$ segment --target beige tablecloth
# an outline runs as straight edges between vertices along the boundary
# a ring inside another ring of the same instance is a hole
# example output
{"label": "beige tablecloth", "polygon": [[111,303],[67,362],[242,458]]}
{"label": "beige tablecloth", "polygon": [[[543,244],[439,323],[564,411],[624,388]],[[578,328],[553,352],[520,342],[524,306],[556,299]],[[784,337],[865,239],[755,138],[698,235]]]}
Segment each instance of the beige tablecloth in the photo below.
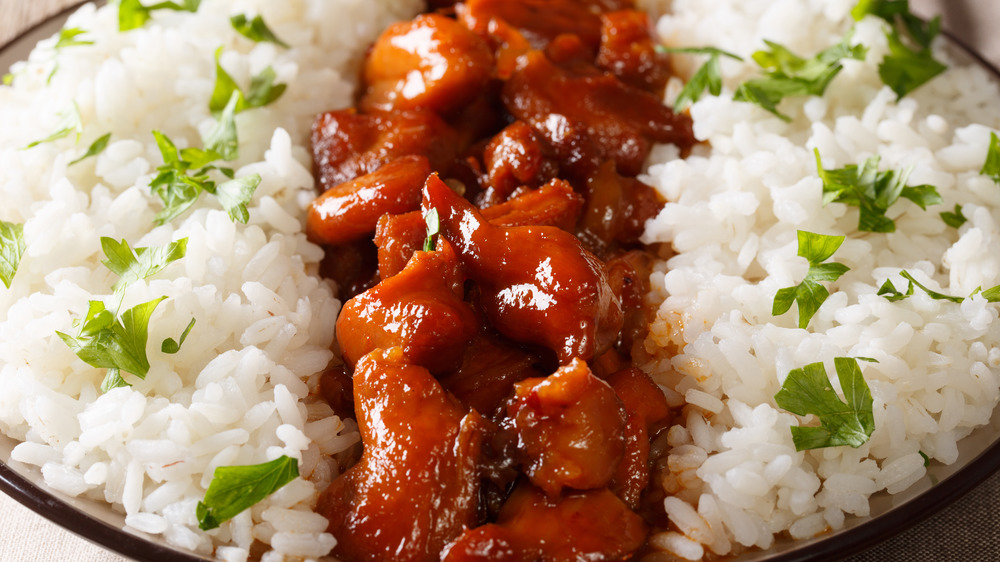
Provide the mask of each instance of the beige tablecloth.
{"label": "beige tablecloth", "polygon": [[[1000,476],[995,476],[955,504],[922,524],[871,550],[851,558],[850,562],[870,562],[890,560],[920,561],[1000,560],[1000,517],[997,513],[1000,502]],[[119,562],[125,559],[90,543],[51,523],[0,493],[0,562],[68,561],[81,562]],[[994,0],[912,0],[912,4],[924,13],[946,7],[945,28],[964,30],[957,35],[966,43],[976,45],[983,54],[1000,66],[1000,35],[994,31],[1000,26],[1000,5]],[[34,23],[71,5],[76,4],[78,0],[0,0],[0,45],[4,44]],[[974,8],[977,16],[970,15]]]}

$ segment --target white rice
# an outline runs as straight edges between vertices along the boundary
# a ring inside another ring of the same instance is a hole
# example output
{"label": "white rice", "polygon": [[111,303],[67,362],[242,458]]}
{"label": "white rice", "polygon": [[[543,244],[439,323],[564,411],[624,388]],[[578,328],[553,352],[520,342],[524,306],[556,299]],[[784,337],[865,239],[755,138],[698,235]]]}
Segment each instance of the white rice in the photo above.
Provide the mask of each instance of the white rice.
{"label": "white rice", "polygon": [[[702,556],[692,543],[720,556],[754,546],[767,549],[782,532],[802,539],[843,527],[846,516],[867,516],[870,496],[879,491],[898,493],[926,475],[922,454],[947,464],[957,459],[957,441],[988,420],[1000,397],[1000,334],[997,307],[976,296],[959,304],[934,300],[918,289],[910,299],[893,303],[875,294],[886,279],[905,289],[899,270],[908,269],[920,282],[943,293],[963,296],[1000,283],[1000,188],[981,174],[991,131],[1000,128],[1000,95],[995,80],[979,67],[951,64],[949,70],[897,103],[895,94],[878,79],[877,66],[887,49],[882,22],[871,17],[857,24],[854,40],[871,47],[865,61],[847,61],[823,97],[792,99],[780,108],[794,119],[787,124],[754,105],[731,101],[736,84],[760,72],[749,57],[768,38],[808,57],[839,41],[851,25],[852,0],[676,0],[657,26],[665,43],[680,46],[712,45],[744,56],[746,63],[722,59],[725,89],[719,97],[707,96],[691,107],[696,136],[710,144],[683,161],[672,148],[661,149],[645,177],[670,201],[657,219],[648,223],[645,241],[671,243],[677,252],[652,278],[659,309],[645,348],[653,356],[647,367],[675,400],[681,396],[689,403],[668,438],[672,446],[664,485],[676,494],[664,506],[677,530],[655,536],[654,545],[685,559]],[[861,448],[838,447],[796,453],[788,427],[814,421],[776,408],[773,398],[790,370],[822,360],[839,392],[832,359],[837,356],[872,357],[880,362],[860,365],[874,398],[875,432]],[[861,163],[873,154],[882,156],[881,169],[915,166],[908,185],[934,184],[945,201],[924,211],[903,199],[889,211],[898,228],[893,234],[857,233],[858,210],[841,204],[821,205],[822,186],[816,172],[813,148],[818,148],[827,169]],[[770,310],[776,291],[802,281],[807,261],[796,256],[796,230],[848,236],[832,259],[852,269],[830,287],[831,295],[805,330],[797,329],[796,311],[774,318]],[[937,214],[959,203],[969,221],[957,230],[946,225]],[[678,66],[692,72],[705,58],[675,57]],[[668,99],[681,89],[679,80],[668,88]],[[952,62],[939,42],[936,57]]]}
{"label": "white rice", "polygon": [[[302,231],[303,205],[314,196],[307,135],[315,113],[350,105],[358,59],[383,27],[422,8],[418,0],[293,0],[287,1],[205,0],[197,14],[159,10],[144,28],[119,34],[116,7],[85,6],[71,16],[65,27],[85,29],[94,45],[53,49],[55,38],[41,42],[27,62],[15,65],[13,87],[0,87],[0,220],[24,224],[27,251],[10,289],[0,290],[0,432],[23,442],[14,449],[11,460],[40,467],[48,486],[65,494],[108,502],[125,515],[125,526],[185,549],[231,561],[246,560],[255,539],[273,547],[266,559],[323,557],[336,545],[323,517],[312,512],[318,491],[338,473],[329,457],[358,442],[355,422],[337,418],[326,404],[304,402],[333,356],[330,350],[338,306],[330,284],[317,276],[322,251],[307,241]],[[263,179],[251,203],[249,225],[234,224],[211,195],[204,194],[194,210],[166,225],[154,228],[153,217],[162,207],[148,186],[162,160],[150,131],[159,129],[181,147],[201,145],[200,135],[213,125],[208,105],[215,78],[214,51],[221,46],[223,66],[245,89],[253,75],[271,65],[288,89],[276,103],[237,115],[241,157],[231,164],[238,177],[258,173]],[[144,381],[125,374],[132,387],[99,392],[104,372],[82,363],[55,333],[74,333],[72,321],[85,315],[89,299],[111,302],[112,273],[102,265],[101,236],[127,240],[133,247],[160,245],[188,237],[187,256],[151,278],[128,287],[122,309],[166,295],[150,321],[150,372]],[[285,454],[299,460],[303,477],[209,533],[198,529],[194,510],[218,466],[258,464]],[[259,13],[291,50],[242,38],[230,27],[229,16]],[[22,150],[58,129],[58,115],[75,104],[81,114],[84,133]],[[178,355],[161,354],[158,342],[180,334],[192,317],[198,322]],[[112,132],[111,144],[100,156],[69,166],[97,137]]]}

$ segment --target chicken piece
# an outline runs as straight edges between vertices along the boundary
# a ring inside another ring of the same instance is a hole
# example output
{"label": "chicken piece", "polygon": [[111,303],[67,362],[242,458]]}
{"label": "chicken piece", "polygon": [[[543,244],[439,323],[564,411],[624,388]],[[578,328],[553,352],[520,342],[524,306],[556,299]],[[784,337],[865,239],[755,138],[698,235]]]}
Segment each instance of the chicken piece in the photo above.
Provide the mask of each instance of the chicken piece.
{"label": "chicken piece", "polygon": [[685,150],[694,144],[691,118],[683,114],[675,114],[656,97],[646,92],[627,86],[612,75],[597,75],[569,70],[555,64],[540,51],[532,51],[518,58],[518,67],[503,86],[502,98],[507,109],[515,118],[527,122],[553,149],[559,161],[560,169],[578,179],[588,178],[600,163],[609,159],[614,160],[620,173],[631,176],[638,174],[654,143],[673,143]]}
{"label": "chicken piece", "polygon": [[628,247],[637,245],[648,220],[657,216],[666,203],[656,190],[634,178],[621,176],[616,170],[614,162],[606,161],[587,180],[587,204],[578,226],[578,234],[588,248],[596,254],[603,257],[610,254],[621,245]]}
{"label": "chicken piece", "polygon": [[561,367],[549,377],[528,379],[515,383],[515,398],[507,405],[507,418],[503,424],[517,432],[518,440],[518,457],[525,473],[533,483],[554,498],[565,488],[580,490],[603,488],[610,482],[624,455],[626,414],[621,402],[609,385],[592,374],[585,362],[575,358],[569,365]]}
{"label": "chicken piece", "polygon": [[502,22],[517,30],[533,49],[544,49],[549,42],[559,35],[570,34],[577,35],[595,54],[600,43],[600,31],[601,25],[598,10],[594,10],[588,3],[575,0],[466,0],[464,9],[459,12],[462,22],[470,29],[484,36],[490,35],[498,26],[496,22]]}
{"label": "chicken piece", "polygon": [[434,207],[439,215],[442,235],[454,246],[470,278],[475,279],[481,290],[481,306],[493,326],[504,335],[516,341],[541,345],[553,350],[564,364],[576,356],[586,360],[610,347],[617,338],[623,322],[621,304],[608,283],[603,264],[582,246],[576,237],[555,227],[499,227],[491,225],[475,207],[448,188],[436,175],[431,175],[425,185],[422,206],[425,212]]}
{"label": "chicken piece", "polygon": [[492,224],[505,227],[526,226],[553,226],[571,233],[583,208],[584,198],[575,192],[567,182],[559,179],[554,179],[538,189],[527,191],[502,203],[483,209],[481,214]]}
{"label": "chicken piece", "polygon": [[333,410],[336,415],[342,418],[351,418],[355,416],[352,390],[353,384],[352,374],[346,365],[338,365],[327,369],[320,377],[318,394],[324,398]]}
{"label": "chicken piece", "polygon": [[346,363],[353,365],[366,355],[377,349],[401,348],[403,356],[409,363],[422,366],[435,373],[445,372],[459,367],[467,345],[477,332],[479,324],[471,309],[463,300],[463,272],[457,257],[449,244],[441,243],[435,252],[417,252],[400,273],[383,281],[371,289],[353,298],[344,305],[336,324],[336,334]]}
{"label": "chicken piece", "polygon": [[494,335],[482,333],[468,346],[462,365],[458,370],[439,379],[445,389],[452,393],[465,406],[475,410],[488,418],[495,419],[503,412],[503,402],[512,394],[515,383],[527,378],[544,376],[534,366],[538,358],[518,348],[506,343],[500,338]]}
{"label": "chicken piece", "polygon": [[601,14],[601,41],[596,62],[597,66],[612,73],[627,85],[661,96],[670,75],[668,56],[656,50],[656,45],[651,34],[652,27],[647,13],[634,10],[624,10]]}
{"label": "chicken piece", "polygon": [[624,321],[617,347],[620,352],[631,357],[634,345],[645,340],[654,312],[647,307],[645,300],[650,291],[649,281],[653,266],[654,259],[648,252],[640,250],[632,250],[607,261],[606,266],[610,283],[615,293],[621,297],[624,316]]}
{"label": "chicken piece", "polygon": [[423,249],[427,236],[427,225],[422,213],[417,211],[397,215],[383,215],[377,223],[374,241],[378,249],[378,267],[380,278],[385,280],[401,272],[415,253]]}
{"label": "chicken piece", "polygon": [[526,123],[518,121],[505,128],[489,142],[483,153],[483,161],[487,172],[490,188],[478,202],[480,206],[489,206],[503,202],[520,186],[538,187],[556,177],[558,173],[558,165],[554,160],[546,156],[546,149],[537,135]]}
{"label": "chicken piece", "polygon": [[443,171],[453,166],[457,155],[464,147],[459,134],[437,115],[429,111],[405,111],[359,114],[353,109],[326,112],[318,116],[313,125],[311,135],[314,169],[320,188],[324,191],[374,171],[390,161],[403,156],[418,155],[425,156],[434,170]]}
{"label": "chicken piece", "polygon": [[437,14],[426,14],[391,26],[378,38],[365,61],[363,75],[367,88],[361,102],[362,110],[370,111],[411,110],[423,109],[436,112],[441,115],[453,114],[484,93],[492,72],[493,58],[491,49],[481,37],[453,19]]}
{"label": "chicken piece", "polygon": [[328,529],[338,540],[333,555],[344,561],[437,561],[444,546],[477,521],[479,484],[477,464],[483,440],[482,419],[474,412],[469,413],[444,391],[428,371],[421,367],[408,364],[401,349],[375,351],[358,362],[354,378],[354,394],[364,452],[359,462],[335,480],[321,496],[317,508],[330,521]]}
{"label": "chicken piece", "polygon": [[479,561],[502,562],[559,562],[573,560],[596,561],[616,561],[626,559],[644,543],[648,530],[641,517],[632,511],[607,489],[573,493],[556,499],[549,498],[542,492],[529,484],[521,484],[514,491],[502,509],[496,523],[467,530],[457,539],[447,546],[442,558],[443,562],[466,562]]}
{"label": "chicken piece", "polygon": [[320,273],[324,278],[333,280],[336,285],[338,299],[344,302],[358,294],[376,285],[379,281],[377,271],[377,249],[370,239],[361,239],[344,244],[324,246],[325,254],[320,265]]}
{"label": "chicken piece", "polygon": [[637,509],[640,504],[641,495],[648,485],[650,476],[649,458],[650,446],[650,431],[669,419],[670,411],[663,392],[646,373],[633,366],[615,373],[607,380],[623,404],[627,413],[625,432],[625,453],[616,471],[611,488],[623,501],[633,509]]}
{"label": "chicken piece", "polygon": [[421,188],[432,171],[426,157],[411,155],[392,160],[373,172],[329,189],[309,206],[307,221],[307,234],[310,240],[319,244],[341,244],[368,237],[374,232],[378,221],[386,213],[396,214],[408,212],[419,208],[421,197]]}

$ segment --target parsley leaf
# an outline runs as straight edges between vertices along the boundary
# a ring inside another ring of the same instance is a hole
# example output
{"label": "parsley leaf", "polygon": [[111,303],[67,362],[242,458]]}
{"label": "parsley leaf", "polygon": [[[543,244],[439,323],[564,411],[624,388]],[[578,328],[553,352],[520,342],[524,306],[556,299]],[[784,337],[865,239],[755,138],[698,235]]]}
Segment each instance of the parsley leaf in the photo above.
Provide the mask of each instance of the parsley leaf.
{"label": "parsley leaf", "polygon": [[828,290],[819,283],[823,281],[835,281],[850,269],[846,265],[834,262],[825,264],[821,263],[832,256],[844,241],[845,236],[832,236],[817,234],[798,230],[798,256],[806,258],[810,265],[808,272],[804,280],[797,286],[780,289],[775,296],[772,308],[772,316],[780,316],[789,311],[793,303],[798,303],[799,320],[797,325],[804,330],[811,319],[829,296]]}
{"label": "parsley leaf", "polygon": [[818,174],[823,183],[823,205],[837,202],[860,208],[858,230],[868,232],[895,232],[895,222],[886,216],[889,207],[902,197],[910,200],[925,210],[928,205],[939,204],[943,200],[932,185],[905,186],[905,182],[913,168],[897,171],[878,172],[879,156],[874,156],[867,159],[860,169],[857,165],[849,165],[839,169],[824,170],[818,149],[814,149]]}
{"label": "parsley leaf", "polygon": [[423,251],[428,252],[433,251],[435,246],[435,237],[440,233],[440,222],[439,215],[436,208],[431,208],[424,214],[424,218],[427,229],[427,235],[423,247]]}
{"label": "parsley leaf", "polygon": [[[885,33],[890,51],[883,59],[879,66],[879,74],[884,84],[888,85],[900,99],[947,69],[947,66],[933,58],[930,47],[934,39],[940,32],[941,21],[939,16],[927,22],[911,13],[908,0],[861,0],[851,12],[855,20],[859,20],[869,13],[890,23],[891,29]],[[900,33],[901,29],[905,31],[916,47],[912,49],[904,43]]]}
{"label": "parsley leaf", "polygon": [[16,224],[0,220],[0,281],[9,289],[22,257],[26,249],[26,245],[23,233],[23,224]]}
{"label": "parsley leaf", "polygon": [[943,294],[932,290],[920,283],[906,270],[901,270],[899,275],[908,281],[908,288],[906,293],[902,293],[896,289],[891,280],[887,279],[876,295],[886,297],[890,302],[894,302],[908,298],[914,293],[914,286],[918,287],[935,300],[945,300],[957,303],[961,303],[965,299],[961,297],[957,297]]}
{"label": "parsley leaf", "polygon": [[91,301],[87,315],[83,321],[74,321],[74,327],[79,328],[77,336],[71,336],[61,332],[56,333],[78,357],[92,367],[109,369],[102,384],[102,391],[106,392],[112,388],[129,385],[120,375],[123,371],[144,379],[150,367],[146,351],[146,344],[148,337],[148,323],[155,309],[167,297],[162,297],[140,304],[124,312],[119,320],[105,308],[101,301]]}
{"label": "parsley leaf", "polygon": [[15,78],[13,73],[7,73],[3,75],[2,80],[2,84],[6,86],[9,86],[13,84],[14,78]]}
{"label": "parsley leaf", "polygon": [[220,155],[225,160],[229,161],[238,158],[238,136],[235,121],[236,108],[242,97],[239,91],[234,91],[225,107],[222,111],[215,126],[203,139],[206,149]]}
{"label": "parsley leaf", "polygon": [[290,46],[277,37],[269,28],[264,21],[261,15],[257,15],[250,21],[245,14],[239,14],[231,17],[230,20],[234,29],[242,35],[256,42],[270,42],[286,48],[290,48]]}
{"label": "parsley leaf", "polygon": [[177,341],[172,338],[165,339],[161,344],[161,351],[166,354],[177,354],[197,321],[193,317]]}
{"label": "parsley leaf", "polygon": [[840,42],[822,51],[810,59],[800,57],[781,45],[770,41],[764,40],[769,49],[755,52],[752,57],[765,71],[766,76],[749,80],[738,87],[734,97],[734,101],[742,101],[756,104],[784,120],[789,121],[789,117],[778,110],[777,106],[783,98],[793,96],[814,95],[821,96],[829,84],[842,68],[841,60],[846,59],[864,60],[868,49],[862,45],[849,46],[849,42],[853,34],[849,32]]}
{"label": "parsley leaf", "polygon": [[77,104],[74,102],[72,109],[64,113],[60,114],[60,120],[57,126],[58,130],[44,139],[38,140],[31,143],[25,148],[29,149],[44,143],[51,142],[68,136],[75,132],[78,142],[83,129],[82,119]]}
{"label": "parsley leaf", "polygon": [[956,204],[953,212],[944,211],[939,213],[942,219],[947,225],[957,229],[967,222],[967,219],[963,216],[961,204]]}
{"label": "parsley leaf", "polygon": [[208,175],[209,171],[216,170],[228,178],[233,179],[233,170],[217,167],[211,164],[223,157],[213,149],[203,150],[195,148],[177,149],[175,144],[167,137],[158,131],[153,132],[165,164],[157,168],[159,174],[150,184],[151,190],[159,196],[165,207],[155,218],[156,224],[164,224],[181,215],[195,203],[204,191],[215,195],[232,220],[247,223],[250,214],[246,207],[261,180],[259,175],[255,174],[217,185]]}
{"label": "parsley leaf", "polygon": [[820,419],[820,427],[808,427],[794,426],[790,428],[796,451],[846,445],[856,448],[867,442],[875,428],[872,397],[856,358],[838,357],[834,360],[838,377],[846,399],[846,404],[834,391],[822,362],[818,362],[791,371],[785,380],[780,391],[774,395],[775,402],[780,408],[801,416],[812,414]]}
{"label": "parsley leaf", "polygon": [[851,14],[855,21],[860,21],[866,15],[870,14],[882,19],[891,24],[899,23],[905,29],[916,44],[923,48],[929,48],[934,38],[939,34],[941,22],[939,15],[927,22],[916,16],[910,12],[908,0],[861,0],[852,10]]}
{"label": "parsley leaf", "polygon": [[675,100],[673,109],[680,112],[699,99],[703,92],[707,89],[711,95],[720,95],[722,86],[719,55],[742,61],[742,57],[723,50],[712,47],[695,47],[673,48],[659,46],[658,50],[665,52],[696,54],[706,54],[710,57],[692,76]]}
{"label": "parsley leaf", "polygon": [[879,65],[879,74],[884,84],[888,85],[897,95],[897,100],[903,97],[946,70],[947,66],[933,58],[930,48],[919,51],[910,50],[901,40],[897,31],[887,34],[890,52]]}
{"label": "parsley leaf", "polygon": [[269,66],[252,78],[250,88],[245,95],[230,74],[221,66],[220,59],[222,46],[215,51],[216,73],[216,80],[210,100],[209,107],[213,114],[217,116],[224,112],[234,94],[239,95],[233,113],[239,113],[248,109],[266,106],[275,101],[282,95],[287,88],[287,84],[274,82],[277,76],[273,68]]}
{"label": "parsley leaf", "polygon": [[245,224],[249,221],[249,212],[246,205],[250,203],[256,189],[262,180],[258,173],[224,182],[216,187],[206,187],[205,189],[216,196],[233,221],[238,221]]}
{"label": "parsley leaf", "polygon": [[69,167],[91,157],[96,156],[103,152],[107,147],[112,135],[111,133],[107,133],[93,142],[84,154],[78,158],[70,162]]}
{"label": "parsley leaf", "polygon": [[200,530],[212,530],[262,500],[299,476],[297,460],[283,455],[275,460],[262,464],[246,466],[228,466],[216,468],[203,502],[198,503],[196,510]]}
{"label": "parsley leaf", "polygon": [[995,132],[991,132],[990,141],[985,162],[979,173],[989,177],[996,183],[1000,185],[1000,138]]}
{"label": "parsley leaf", "polygon": [[54,47],[55,50],[59,50],[66,47],[86,45],[93,45],[94,41],[75,39],[80,35],[88,33],[88,31],[78,28],[69,28],[60,30],[57,42]]}
{"label": "parsley leaf", "polygon": [[116,295],[121,295],[129,284],[151,277],[169,265],[185,256],[188,238],[184,238],[164,246],[143,247],[131,248],[126,240],[117,241],[108,237],[101,237],[102,248],[107,258],[101,262],[115,274],[119,276],[119,280],[113,285],[112,289]]}
{"label": "parsley leaf", "polygon": [[170,1],[160,2],[146,7],[138,0],[121,0],[119,6],[119,31],[123,32],[143,27],[150,18],[153,11],[165,9],[176,11],[198,12],[201,0],[185,0],[180,4]]}

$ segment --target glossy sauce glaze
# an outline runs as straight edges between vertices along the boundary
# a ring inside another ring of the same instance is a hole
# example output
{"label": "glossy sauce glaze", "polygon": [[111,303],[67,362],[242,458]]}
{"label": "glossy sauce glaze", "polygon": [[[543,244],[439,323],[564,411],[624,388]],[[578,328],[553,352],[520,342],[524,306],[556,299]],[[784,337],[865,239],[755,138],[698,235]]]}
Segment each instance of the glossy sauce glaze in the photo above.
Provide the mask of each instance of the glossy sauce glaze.
{"label": "glossy sauce glaze", "polygon": [[655,191],[635,178],[655,143],[673,143],[686,152],[694,143],[689,117],[672,113],[659,99],[670,72],[652,37],[648,18],[627,0],[474,0],[458,3],[431,1],[434,12],[388,28],[367,54],[357,108],[327,112],[316,119],[312,137],[315,172],[322,192],[308,214],[308,235],[328,251],[323,272],[334,280],[345,303],[337,321],[337,341],[344,364],[329,369],[320,390],[339,414],[357,418],[363,439],[360,454],[322,495],[319,507],[339,542],[333,554],[343,560],[621,560],[641,550],[651,528],[663,527],[662,450],[653,443],[672,416],[661,389],[631,359],[648,322],[643,305],[654,255],[639,242],[646,220],[656,216],[664,204]]}

